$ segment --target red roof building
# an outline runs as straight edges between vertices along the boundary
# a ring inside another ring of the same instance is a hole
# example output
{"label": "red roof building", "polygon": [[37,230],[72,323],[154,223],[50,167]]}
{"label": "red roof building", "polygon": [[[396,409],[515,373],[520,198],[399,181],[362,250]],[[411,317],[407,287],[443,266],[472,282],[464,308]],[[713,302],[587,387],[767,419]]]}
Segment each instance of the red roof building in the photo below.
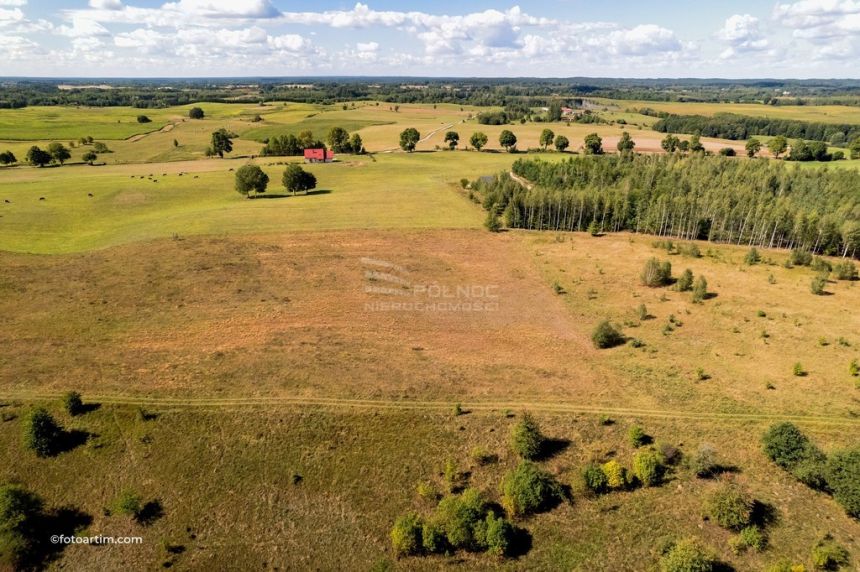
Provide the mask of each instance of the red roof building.
{"label": "red roof building", "polygon": [[304,161],[313,163],[318,162],[330,162],[333,160],[334,156],[333,152],[327,149],[322,148],[304,149]]}

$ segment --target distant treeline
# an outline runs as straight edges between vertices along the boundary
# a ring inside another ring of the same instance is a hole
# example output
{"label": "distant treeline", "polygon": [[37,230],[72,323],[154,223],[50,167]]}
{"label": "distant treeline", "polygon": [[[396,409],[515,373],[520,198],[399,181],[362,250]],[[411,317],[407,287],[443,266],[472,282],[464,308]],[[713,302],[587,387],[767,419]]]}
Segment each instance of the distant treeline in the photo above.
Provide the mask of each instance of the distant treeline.
{"label": "distant treeline", "polygon": [[702,136],[734,140],[744,140],[756,135],[773,136],[781,135],[787,138],[821,141],[827,141],[835,145],[843,145],[860,135],[860,124],[836,124],[740,115],[728,113],[718,113],[712,116],[692,115],[666,115],[652,126],[655,131],[667,133],[698,133]]}
{"label": "distant treeline", "polygon": [[860,253],[860,178],[854,170],[811,170],[791,168],[780,162],[759,160],[741,161],[719,157],[663,155],[578,156],[560,162],[520,159],[513,164],[512,172],[536,184],[531,190],[521,186],[504,173],[489,181],[479,180],[472,186],[482,198],[484,208],[501,213],[508,227],[544,230],[582,231],[595,226],[602,231],[629,231],[688,240],[697,239],[765,247],[797,248],[825,254],[857,257]]}
{"label": "distant treeline", "polygon": [[[585,78],[424,78],[402,77],[357,78],[292,77],[287,78],[133,79],[62,80],[58,79],[8,78],[0,81],[0,107],[23,107],[29,105],[134,106],[142,109],[199,102],[291,101],[328,104],[346,101],[373,100],[394,103],[448,103],[466,105],[502,107],[517,104],[528,107],[548,107],[555,101],[587,97],[649,101],[738,102],[780,105],[860,104],[860,80],[760,80]],[[94,89],[88,84],[106,84],[114,89]]]}

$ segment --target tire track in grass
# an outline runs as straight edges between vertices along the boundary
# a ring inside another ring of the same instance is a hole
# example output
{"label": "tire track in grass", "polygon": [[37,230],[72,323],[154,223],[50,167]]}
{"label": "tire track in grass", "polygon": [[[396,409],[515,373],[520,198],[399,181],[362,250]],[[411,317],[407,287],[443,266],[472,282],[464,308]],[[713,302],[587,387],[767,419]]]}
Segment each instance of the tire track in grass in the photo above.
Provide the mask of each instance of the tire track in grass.
{"label": "tire track in grass", "polygon": [[[446,401],[358,399],[317,397],[243,397],[229,398],[207,397],[183,398],[87,394],[88,401],[109,405],[145,406],[175,409],[236,409],[311,406],[327,408],[340,408],[374,410],[410,410],[449,411],[457,400]],[[558,402],[480,401],[470,402],[462,401],[461,405],[467,410],[488,411],[506,410],[517,411],[527,410],[536,412],[672,419],[704,421],[760,422],[789,421],[803,423],[856,426],[860,425],[860,418],[832,416],[767,413],[727,413],[589,406],[576,405]],[[0,401],[6,402],[15,401],[37,402],[44,401],[60,401],[62,393],[0,392]]]}

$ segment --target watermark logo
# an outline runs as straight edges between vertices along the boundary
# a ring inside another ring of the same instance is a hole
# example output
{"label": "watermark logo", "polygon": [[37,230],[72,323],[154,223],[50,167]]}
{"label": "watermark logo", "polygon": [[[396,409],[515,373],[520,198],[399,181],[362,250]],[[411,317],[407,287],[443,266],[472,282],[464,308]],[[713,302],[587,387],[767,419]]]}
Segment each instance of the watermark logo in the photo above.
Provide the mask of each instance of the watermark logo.
{"label": "watermark logo", "polygon": [[52,535],[50,539],[52,544],[66,545],[75,544],[108,545],[142,544],[144,538],[137,536],[102,536],[104,535],[88,536],[60,535]]}
{"label": "watermark logo", "polygon": [[365,303],[365,310],[370,311],[445,312],[492,312],[499,310],[499,301],[498,286],[490,284],[445,284],[434,281],[424,282],[413,279],[410,272],[402,266],[380,259],[362,257],[361,262],[364,279],[364,292],[374,297],[374,300]]}

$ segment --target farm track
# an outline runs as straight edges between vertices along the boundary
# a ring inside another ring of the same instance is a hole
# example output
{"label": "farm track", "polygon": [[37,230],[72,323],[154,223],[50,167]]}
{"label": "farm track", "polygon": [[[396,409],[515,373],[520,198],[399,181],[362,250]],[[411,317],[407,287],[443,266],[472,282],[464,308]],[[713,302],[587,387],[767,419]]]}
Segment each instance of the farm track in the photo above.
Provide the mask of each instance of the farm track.
{"label": "farm track", "polygon": [[[405,410],[450,411],[455,400],[449,401],[361,399],[314,397],[247,397],[225,398],[207,397],[189,398],[157,397],[87,394],[88,401],[108,405],[146,406],[180,410],[203,409],[225,409],[268,408],[305,406],[373,410]],[[860,418],[807,415],[788,415],[764,413],[732,413],[681,411],[650,409],[583,406],[561,403],[502,401],[461,402],[462,407],[468,411],[520,411],[524,410],[548,413],[559,413],[667,419],[681,419],[697,421],[758,422],[789,421],[800,423],[827,425],[860,426]],[[57,401],[61,399],[62,393],[1,392],[0,402],[28,402]]]}

